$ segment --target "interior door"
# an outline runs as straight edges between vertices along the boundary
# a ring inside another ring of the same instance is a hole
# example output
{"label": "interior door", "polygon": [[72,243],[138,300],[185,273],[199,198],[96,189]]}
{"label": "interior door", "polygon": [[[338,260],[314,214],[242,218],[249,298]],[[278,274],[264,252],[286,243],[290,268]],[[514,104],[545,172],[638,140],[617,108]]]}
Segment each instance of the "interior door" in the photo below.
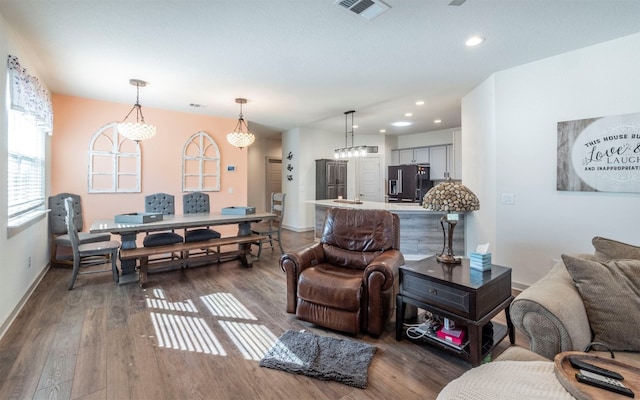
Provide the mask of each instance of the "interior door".
{"label": "interior door", "polygon": [[381,162],[379,156],[366,156],[368,157],[357,158],[358,162],[358,182],[357,189],[359,194],[360,200],[367,201],[384,202],[383,180],[381,172]]}
{"label": "interior door", "polygon": [[275,192],[277,193],[281,192],[282,188],[282,160],[279,158],[273,158],[267,157],[266,162],[265,176],[266,182],[265,188],[266,192],[265,194],[266,198],[265,206],[266,204],[265,210],[269,210],[270,206],[271,198],[271,193]]}

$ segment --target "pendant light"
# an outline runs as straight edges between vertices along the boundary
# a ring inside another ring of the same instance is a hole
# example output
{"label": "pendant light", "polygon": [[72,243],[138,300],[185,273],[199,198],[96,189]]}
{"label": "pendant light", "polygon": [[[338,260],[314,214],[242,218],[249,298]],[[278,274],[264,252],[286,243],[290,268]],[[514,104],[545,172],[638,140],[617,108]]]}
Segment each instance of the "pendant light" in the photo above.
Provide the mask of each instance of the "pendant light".
{"label": "pendant light", "polygon": [[227,133],[227,141],[231,144],[241,149],[250,145],[255,141],[255,137],[249,130],[246,122],[243,117],[242,109],[242,105],[247,103],[247,100],[243,98],[236,98],[235,101],[236,103],[240,104],[240,112],[238,122],[233,132]]}
{"label": "pendant light", "polygon": [[[156,134],[156,127],[145,123],[144,118],[139,100],[139,88],[147,86],[147,82],[137,79],[130,79],[129,84],[136,86],[136,102],[132,108],[122,121],[117,127],[120,134],[126,138],[135,141],[136,143],[154,137]],[[127,118],[136,109],[136,122],[126,122]]]}
{"label": "pendant light", "polygon": [[[368,151],[366,145],[360,146],[354,146],[354,116],[355,110],[345,111],[345,147],[343,148],[335,149],[334,153],[334,157],[337,159],[341,158],[362,157],[366,156]],[[348,147],[348,133],[351,132],[351,147]],[[349,115],[351,118],[351,125],[350,123],[351,130],[349,131]]]}

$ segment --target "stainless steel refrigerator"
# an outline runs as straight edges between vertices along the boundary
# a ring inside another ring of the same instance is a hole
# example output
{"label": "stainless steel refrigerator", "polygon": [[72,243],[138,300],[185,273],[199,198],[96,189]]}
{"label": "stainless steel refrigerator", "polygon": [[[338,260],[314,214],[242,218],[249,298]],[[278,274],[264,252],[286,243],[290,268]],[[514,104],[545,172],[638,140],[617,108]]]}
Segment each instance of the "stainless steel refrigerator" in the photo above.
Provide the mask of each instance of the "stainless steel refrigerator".
{"label": "stainless steel refrigerator", "polygon": [[429,164],[418,164],[416,165],[401,165],[388,167],[388,179],[387,196],[389,202],[421,203],[424,196],[429,189],[434,186],[430,178],[429,170],[430,170]]}

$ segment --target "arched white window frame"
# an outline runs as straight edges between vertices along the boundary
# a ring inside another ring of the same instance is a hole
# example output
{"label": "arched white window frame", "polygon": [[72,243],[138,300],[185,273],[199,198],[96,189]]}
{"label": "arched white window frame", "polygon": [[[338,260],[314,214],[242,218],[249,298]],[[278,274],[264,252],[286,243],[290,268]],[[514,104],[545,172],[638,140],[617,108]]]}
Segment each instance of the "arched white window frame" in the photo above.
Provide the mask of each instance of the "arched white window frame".
{"label": "arched white window frame", "polygon": [[[117,122],[112,122],[102,127],[94,133],[90,143],[89,154],[88,187],[88,193],[130,193],[141,192],[141,154],[139,144],[129,140],[120,135],[117,129]],[[110,145],[110,149],[97,149],[96,144],[99,139],[105,139]],[[104,160],[98,163],[94,162],[99,158]],[[108,179],[99,179],[104,176]]]}
{"label": "arched white window frame", "polygon": [[190,137],[185,144],[183,150],[182,173],[182,188],[183,192],[203,191],[220,191],[220,178],[221,174],[220,165],[220,154],[219,147],[211,136],[207,133],[203,131],[199,131]]}

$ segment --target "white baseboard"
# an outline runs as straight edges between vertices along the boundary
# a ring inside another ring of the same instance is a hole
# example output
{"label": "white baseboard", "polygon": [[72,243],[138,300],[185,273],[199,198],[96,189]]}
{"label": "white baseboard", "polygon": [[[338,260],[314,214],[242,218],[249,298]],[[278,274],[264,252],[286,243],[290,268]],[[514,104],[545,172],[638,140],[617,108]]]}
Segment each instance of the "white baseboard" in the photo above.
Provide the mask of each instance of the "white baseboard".
{"label": "white baseboard", "polygon": [[51,265],[47,264],[29,287],[28,289],[14,309],[9,315],[7,319],[0,326],[0,340],[7,331],[34,291],[43,278],[47,271],[48,271]]}
{"label": "white baseboard", "polygon": [[301,233],[302,232],[306,232],[313,231],[314,229],[314,227],[299,228],[296,228],[282,224],[282,228],[292,231]]}

